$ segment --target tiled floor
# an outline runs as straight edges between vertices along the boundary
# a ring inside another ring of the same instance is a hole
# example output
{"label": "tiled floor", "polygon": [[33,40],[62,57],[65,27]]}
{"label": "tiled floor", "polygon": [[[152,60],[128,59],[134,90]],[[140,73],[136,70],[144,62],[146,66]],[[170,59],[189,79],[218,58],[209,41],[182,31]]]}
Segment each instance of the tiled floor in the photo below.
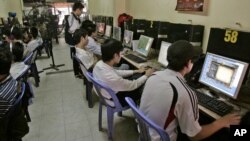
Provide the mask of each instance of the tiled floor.
{"label": "tiled floor", "polygon": [[[94,108],[88,108],[85,96],[85,87],[82,82],[82,80],[74,78],[73,72],[61,73],[49,75],[46,75],[46,72],[53,71],[55,70],[48,70],[40,74],[40,87],[36,88],[34,86],[35,97],[32,104],[29,108],[32,122],[29,123],[30,131],[23,139],[23,141],[108,141],[107,132],[106,108],[103,108],[103,131],[98,131],[98,99],[95,95],[95,103]],[[114,141],[137,141],[138,135],[135,122],[131,111],[129,110],[123,113],[124,117],[119,117],[115,114],[114,122],[115,130]],[[56,64],[64,63],[65,67],[60,67],[60,70],[65,70],[72,69],[72,63],[69,54],[69,49],[64,42],[64,39],[61,39],[59,44],[55,44],[53,49]],[[43,68],[48,67],[51,62],[51,59],[38,59],[37,64],[39,71]]]}

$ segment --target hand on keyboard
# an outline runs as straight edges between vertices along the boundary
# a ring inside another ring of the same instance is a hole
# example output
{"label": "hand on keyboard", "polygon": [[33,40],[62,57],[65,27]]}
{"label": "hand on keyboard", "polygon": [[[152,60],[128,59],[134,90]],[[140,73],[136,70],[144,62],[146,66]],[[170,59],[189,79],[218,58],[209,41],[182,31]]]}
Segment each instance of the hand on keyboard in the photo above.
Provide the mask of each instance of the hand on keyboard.
{"label": "hand on keyboard", "polygon": [[146,70],[145,75],[148,76],[148,77],[152,75],[154,71],[154,69],[150,68]]}
{"label": "hand on keyboard", "polygon": [[230,125],[238,125],[240,123],[241,117],[240,115],[235,113],[230,113],[232,114],[228,114],[217,120],[214,122],[218,122],[216,123],[222,127],[228,127],[229,129]]}

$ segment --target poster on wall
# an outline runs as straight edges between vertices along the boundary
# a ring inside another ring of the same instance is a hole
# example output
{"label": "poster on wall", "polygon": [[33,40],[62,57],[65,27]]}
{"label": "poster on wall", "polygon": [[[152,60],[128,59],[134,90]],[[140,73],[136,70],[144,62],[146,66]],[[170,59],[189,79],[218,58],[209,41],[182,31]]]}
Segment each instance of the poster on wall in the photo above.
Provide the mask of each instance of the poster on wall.
{"label": "poster on wall", "polygon": [[204,4],[204,0],[177,0],[176,11],[189,11],[202,12],[203,10]]}

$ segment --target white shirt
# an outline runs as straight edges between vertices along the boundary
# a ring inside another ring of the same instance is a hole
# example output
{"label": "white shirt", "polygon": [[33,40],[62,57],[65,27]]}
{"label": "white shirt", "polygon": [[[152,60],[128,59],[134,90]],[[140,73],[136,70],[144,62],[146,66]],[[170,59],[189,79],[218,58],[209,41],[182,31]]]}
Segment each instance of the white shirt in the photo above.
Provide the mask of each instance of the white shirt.
{"label": "white shirt", "polygon": [[101,47],[92,37],[88,36],[88,41],[87,48],[90,52],[94,52],[93,53],[101,56]]}
{"label": "white shirt", "polygon": [[[177,88],[178,97],[174,111],[175,119],[170,123],[166,129],[166,132],[169,134],[171,141],[176,141],[177,137],[177,127],[179,124],[182,133],[186,134],[190,137],[197,135],[201,131],[201,127],[198,121],[199,117],[198,102],[196,95],[186,83],[183,77],[180,73],[167,69],[163,71],[155,72],[148,80],[145,85],[143,93],[141,98],[140,109],[145,115],[159,126],[164,128],[165,123],[172,103],[173,95],[173,90],[169,82],[170,82]],[[159,141],[160,136],[154,131],[150,129],[150,133],[152,141]]]}
{"label": "white shirt", "polygon": [[93,65],[95,61],[93,53],[77,47],[75,47],[76,49],[76,55],[81,61],[85,66],[88,70],[92,65]]}
{"label": "white shirt", "polygon": [[80,22],[74,17],[73,13],[71,13],[68,18],[69,28],[69,33],[73,34],[75,31],[75,30],[80,28],[81,24],[81,22]]}
{"label": "white shirt", "polygon": [[10,72],[11,76],[15,79],[19,77],[28,67],[28,65],[26,65],[22,62],[18,62],[11,64]]}
{"label": "white shirt", "polygon": [[38,39],[33,39],[35,40],[31,40],[27,45],[26,49],[24,51],[24,57],[29,54],[29,53],[33,51],[39,46],[41,41]]}
{"label": "white shirt", "polygon": [[[131,80],[125,79],[122,77],[127,77],[132,75],[134,71],[132,70],[117,70],[103,62],[101,59],[95,66],[93,70],[93,76],[97,79],[108,85],[112,90],[116,93],[120,91],[131,91],[141,86],[147,80],[147,76],[145,75],[144,75],[139,78],[135,80]],[[105,95],[104,93],[104,97],[111,98],[109,95]]]}

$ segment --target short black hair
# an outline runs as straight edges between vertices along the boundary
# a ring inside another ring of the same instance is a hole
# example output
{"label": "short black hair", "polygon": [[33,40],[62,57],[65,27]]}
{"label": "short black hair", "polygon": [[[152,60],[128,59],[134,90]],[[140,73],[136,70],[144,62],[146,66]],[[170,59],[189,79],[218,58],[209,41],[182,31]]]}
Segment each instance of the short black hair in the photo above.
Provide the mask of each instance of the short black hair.
{"label": "short black hair", "polygon": [[23,60],[23,56],[24,48],[23,44],[19,42],[15,42],[13,48],[12,46],[12,50],[13,58],[14,62],[21,62]]}
{"label": "short black hair", "polygon": [[11,32],[11,35],[15,38],[13,39],[20,40],[22,39],[22,33],[21,29],[15,26],[14,26]]}
{"label": "short black hair", "polygon": [[84,39],[87,35],[87,31],[84,29],[79,29],[75,30],[75,31],[73,35],[74,44],[76,45],[77,44],[81,41],[81,37],[84,37]]}
{"label": "short black hair", "polygon": [[121,42],[114,39],[107,39],[101,47],[102,59],[105,62],[109,61],[113,59],[114,54],[119,53],[123,50],[123,47]]}
{"label": "short black hair", "polygon": [[193,46],[188,41],[184,40],[180,40],[175,42],[174,42],[169,48],[167,52],[167,60],[169,64],[168,63],[168,68],[169,68],[175,71],[179,71],[183,69],[187,64],[189,60],[194,61],[196,58],[197,60],[197,55],[195,54],[195,50]]}
{"label": "short black hair", "polygon": [[29,32],[30,36],[31,34],[33,38],[37,38],[38,36],[38,29],[35,27],[31,27],[28,32]]}
{"label": "short black hair", "polygon": [[0,74],[2,75],[9,74],[9,73],[11,66],[12,59],[12,55],[9,49],[7,48],[0,48]]}
{"label": "short black hair", "polygon": [[92,23],[91,21],[87,20],[88,21],[84,21],[82,24],[82,28],[86,30],[87,31],[89,36],[91,36],[93,32],[94,33],[96,30],[96,24]]}
{"label": "short black hair", "polygon": [[75,2],[72,8],[73,12],[74,11],[78,9],[83,9],[84,7],[84,5],[80,2]]}

